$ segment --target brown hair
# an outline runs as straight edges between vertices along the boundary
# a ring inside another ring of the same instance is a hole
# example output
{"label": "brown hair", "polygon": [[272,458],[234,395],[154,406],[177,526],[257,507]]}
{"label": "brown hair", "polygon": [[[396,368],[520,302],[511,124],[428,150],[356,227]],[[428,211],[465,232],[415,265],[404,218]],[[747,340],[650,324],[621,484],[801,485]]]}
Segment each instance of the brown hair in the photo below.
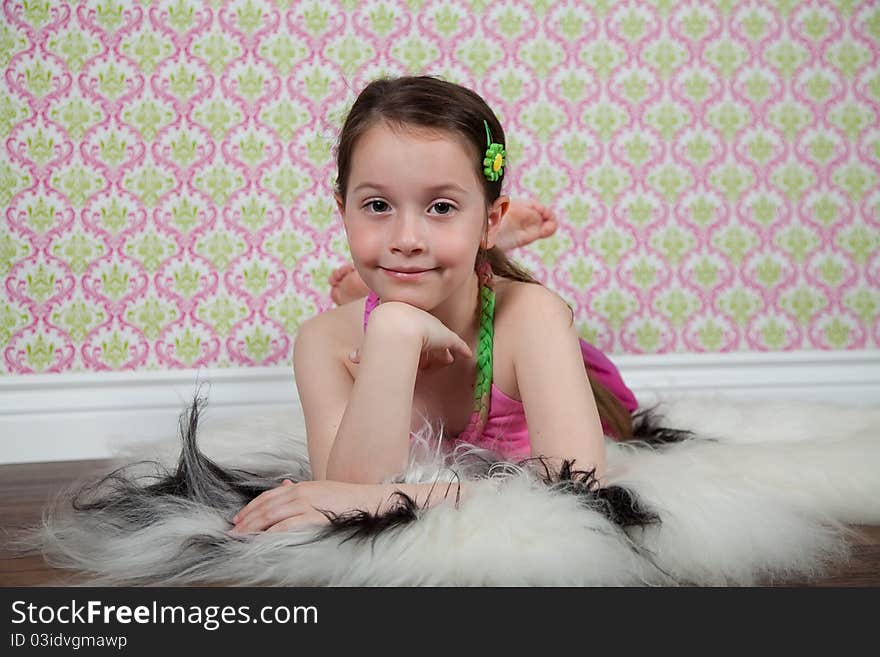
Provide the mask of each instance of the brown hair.
{"label": "brown hair", "polygon": [[[462,86],[429,76],[405,76],[405,77],[377,79],[369,83],[358,96],[346,117],[336,149],[337,167],[336,191],[344,202],[347,189],[353,150],[358,140],[367,130],[381,120],[394,126],[417,127],[445,131],[461,137],[473,148],[473,161],[478,177],[483,184],[487,207],[500,197],[502,180],[491,182],[482,173],[482,160],[486,147],[485,120],[488,125],[493,143],[506,144],[503,128],[492,110],[478,94]],[[600,416],[618,439],[625,440],[633,436],[632,418],[616,396],[595,380],[588,370],[588,376]],[[495,274],[508,279],[540,285],[524,268],[512,261],[497,246],[486,250],[480,246],[477,261],[488,260]]]}

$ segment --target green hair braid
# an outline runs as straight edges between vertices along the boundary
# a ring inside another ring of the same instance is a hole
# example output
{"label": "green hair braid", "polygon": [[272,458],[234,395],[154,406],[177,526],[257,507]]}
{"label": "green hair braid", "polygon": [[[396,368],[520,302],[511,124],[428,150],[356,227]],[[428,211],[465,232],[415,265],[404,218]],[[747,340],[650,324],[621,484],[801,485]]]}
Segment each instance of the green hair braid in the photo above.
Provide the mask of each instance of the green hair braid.
{"label": "green hair braid", "polygon": [[480,309],[481,313],[479,333],[477,348],[477,379],[474,392],[475,402],[474,410],[470,424],[474,431],[473,436],[478,436],[488,418],[493,368],[492,358],[494,329],[495,290],[491,287],[482,282],[480,289]]}

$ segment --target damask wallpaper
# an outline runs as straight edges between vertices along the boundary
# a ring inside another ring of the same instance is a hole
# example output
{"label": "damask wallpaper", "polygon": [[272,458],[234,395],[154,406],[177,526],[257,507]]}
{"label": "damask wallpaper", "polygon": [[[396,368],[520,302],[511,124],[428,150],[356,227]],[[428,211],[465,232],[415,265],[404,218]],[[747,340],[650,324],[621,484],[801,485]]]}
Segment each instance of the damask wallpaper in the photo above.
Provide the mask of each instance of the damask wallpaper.
{"label": "damask wallpaper", "polygon": [[610,353],[877,348],[880,340],[880,3],[874,1],[701,1],[397,0],[157,2],[8,0],[1,4],[0,201],[5,211],[0,243],[2,374],[289,364],[294,334],[304,319],[331,306],[327,277],[349,254],[331,199],[332,149],[344,112],[367,80],[384,74],[431,73],[472,87],[489,101],[506,127],[509,157],[507,193],[552,205],[562,222],[556,234],[511,255],[574,306],[579,334]]}

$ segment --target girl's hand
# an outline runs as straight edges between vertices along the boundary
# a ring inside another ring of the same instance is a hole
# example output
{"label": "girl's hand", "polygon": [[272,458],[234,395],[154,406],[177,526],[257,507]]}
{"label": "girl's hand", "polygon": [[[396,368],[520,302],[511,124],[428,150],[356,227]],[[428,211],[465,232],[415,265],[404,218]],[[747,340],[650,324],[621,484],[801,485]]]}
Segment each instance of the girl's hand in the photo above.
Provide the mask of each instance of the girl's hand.
{"label": "girl's hand", "polygon": [[[390,322],[394,325],[404,327],[409,331],[415,330],[421,337],[422,345],[418,369],[424,371],[436,370],[451,365],[455,360],[456,356],[467,359],[473,356],[472,351],[466,342],[433,315],[412,305],[400,302],[390,302],[379,307],[386,307],[385,316],[379,321]],[[349,354],[349,359],[355,363],[360,363],[360,347]],[[374,311],[378,311],[378,306]]]}
{"label": "girl's hand", "polygon": [[295,483],[285,479],[280,486],[262,493],[240,510],[233,519],[235,525],[230,533],[237,534],[265,531],[272,532],[294,530],[311,525],[327,525],[330,521],[318,509],[339,513],[357,509],[372,512],[376,512],[390,494],[385,486],[331,481],[326,480]]}

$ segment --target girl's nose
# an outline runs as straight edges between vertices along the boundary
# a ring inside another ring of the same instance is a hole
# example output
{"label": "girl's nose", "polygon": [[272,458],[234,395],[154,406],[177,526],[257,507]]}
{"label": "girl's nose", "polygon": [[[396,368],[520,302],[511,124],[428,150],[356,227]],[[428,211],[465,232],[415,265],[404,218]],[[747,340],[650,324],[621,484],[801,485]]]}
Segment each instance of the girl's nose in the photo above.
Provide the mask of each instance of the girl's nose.
{"label": "girl's nose", "polygon": [[422,248],[424,248],[424,239],[422,218],[416,213],[411,212],[409,213],[402,213],[395,219],[392,231],[392,248],[407,252]]}

